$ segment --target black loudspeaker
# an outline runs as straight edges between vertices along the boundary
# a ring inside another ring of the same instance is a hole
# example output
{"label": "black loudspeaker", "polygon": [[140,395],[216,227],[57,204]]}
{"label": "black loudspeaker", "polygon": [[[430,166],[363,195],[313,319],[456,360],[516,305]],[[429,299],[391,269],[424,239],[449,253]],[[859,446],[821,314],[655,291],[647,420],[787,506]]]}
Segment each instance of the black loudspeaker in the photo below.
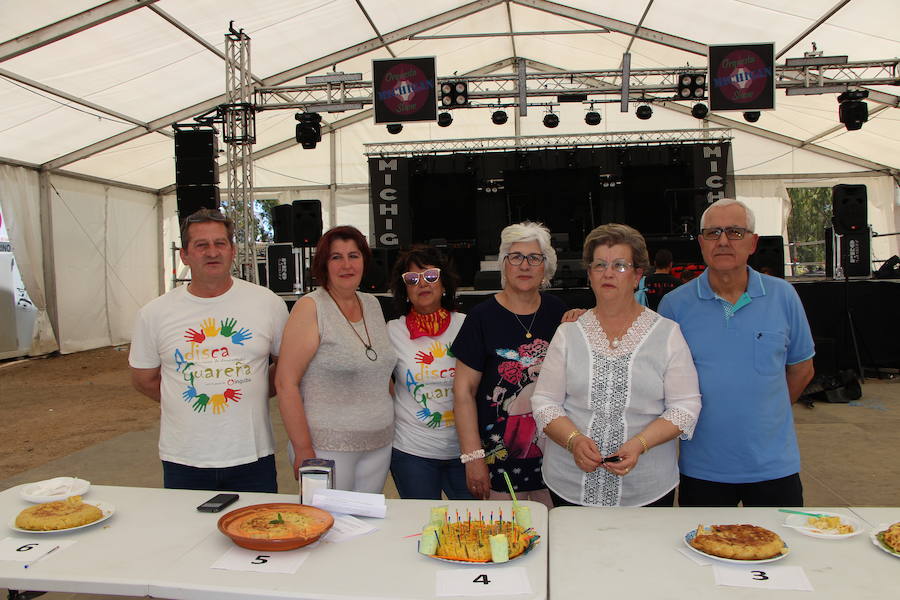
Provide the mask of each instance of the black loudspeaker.
{"label": "black loudspeaker", "polygon": [[900,279],[900,258],[898,255],[894,255],[882,264],[880,268],[874,273],[874,277],[878,279]]}
{"label": "black loudspeaker", "polygon": [[201,208],[217,209],[219,205],[219,175],[217,161],[217,141],[216,132],[211,129],[175,129],[175,146],[176,192],[179,216],[183,219]]}
{"label": "black loudspeaker", "polygon": [[833,223],[836,233],[841,234],[865,230],[867,226],[867,193],[865,185],[853,184],[843,184],[832,187],[833,195],[832,203],[833,209]]}
{"label": "black loudspeaker", "polygon": [[281,204],[273,207],[271,211],[271,217],[275,243],[293,243],[293,208],[291,204]]}
{"label": "black loudspeaker", "polygon": [[219,174],[217,162],[217,139],[215,130],[176,129],[175,138],[176,185],[214,185],[219,183]]}
{"label": "black loudspeaker", "polygon": [[322,234],[323,224],[321,202],[317,200],[295,200],[292,205],[293,209],[293,230],[292,232],[294,245],[298,247],[306,247],[315,246]]}
{"label": "black loudspeaker", "polygon": [[292,242],[272,244],[266,247],[267,287],[275,293],[293,293],[296,276]]}
{"label": "black loudspeaker", "polygon": [[399,253],[399,249],[375,248],[371,248],[372,254],[372,258],[365,272],[360,285],[360,289],[366,292],[387,292],[389,288],[389,280],[393,265]]}
{"label": "black loudspeaker", "polygon": [[219,187],[212,185],[195,186],[176,186],[177,208],[180,220],[203,208],[214,209],[219,209]]}
{"label": "black loudspeaker", "polygon": [[474,281],[474,290],[501,290],[501,274],[499,270],[497,271],[479,271],[475,274]]}
{"label": "black loudspeaker", "polygon": [[782,235],[776,236],[760,236],[758,240],[757,249],[748,259],[748,264],[756,271],[776,277],[785,278],[784,244]]}
{"label": "black loudspeaker", "polygon": [[[851,232],[841,235],[840,264],[844,272],[840,278],[846,277],[851,278],[868,278],[872,276],[871,263],[871,229],[867,227],[860,231]],[[825,228],[825,265],[827,277],[835,278],[833,259],[833,249],[834,237],[832,228]]]}

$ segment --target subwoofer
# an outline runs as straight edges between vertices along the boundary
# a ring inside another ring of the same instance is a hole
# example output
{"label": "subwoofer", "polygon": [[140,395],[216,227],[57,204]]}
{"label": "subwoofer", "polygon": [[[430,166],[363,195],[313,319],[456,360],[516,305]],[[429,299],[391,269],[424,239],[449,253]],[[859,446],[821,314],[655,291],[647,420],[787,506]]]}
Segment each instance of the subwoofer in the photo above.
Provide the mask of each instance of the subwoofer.
{"label": "subwoofer", "polygon": [[[860,231],[848,232],[840,237],[840,248],[839,265],[843,271],[843,275],[837,278],[868,278],[872,276],[871,263],[871,229],[867,227]],[[833,251],[834,237],[832,228],[825,228],[825,251],[826,277],[836,278],[833,262]]]}
{"label": "subwoofer", "polygon": [[784,244],[782,235],[776,236],[760,236],[758,240],[756,251],[748,258],[748,264],[756,271],[776,277],[785,278]]}
{"label": "subwoofer", "polygon": [[266,279],[268,288],[276,293],[293,293],[296,276],[295,261],[293,253],[293,243],[273,243],[266,248],[266,260],[267,272]]}

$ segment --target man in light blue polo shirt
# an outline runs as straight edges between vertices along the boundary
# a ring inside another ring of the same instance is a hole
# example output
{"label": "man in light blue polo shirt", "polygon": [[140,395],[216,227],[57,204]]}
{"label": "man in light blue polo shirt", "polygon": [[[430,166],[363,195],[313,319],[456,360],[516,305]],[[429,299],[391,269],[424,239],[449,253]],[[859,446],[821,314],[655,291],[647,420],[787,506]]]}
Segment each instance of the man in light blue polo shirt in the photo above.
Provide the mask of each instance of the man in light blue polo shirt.
{"label": "man in light blue polo shirt", "polygon": [[722,199],[709,206],[702,216],[699,241],[707,269],[701,276],[663,296],[658,313],[678,322],[691,350],[699,378],[703,407],[691,441],[681,441],[679,465],[681,473],[679,500],[680,506],[749,506],[803,506],[800,459],[791,407],[813,376],[814,345],[803,306],[792,286],[783,280],[758,273],[747,265],[747,258],[756,250],[755,218],[748,207],[735,199]]}

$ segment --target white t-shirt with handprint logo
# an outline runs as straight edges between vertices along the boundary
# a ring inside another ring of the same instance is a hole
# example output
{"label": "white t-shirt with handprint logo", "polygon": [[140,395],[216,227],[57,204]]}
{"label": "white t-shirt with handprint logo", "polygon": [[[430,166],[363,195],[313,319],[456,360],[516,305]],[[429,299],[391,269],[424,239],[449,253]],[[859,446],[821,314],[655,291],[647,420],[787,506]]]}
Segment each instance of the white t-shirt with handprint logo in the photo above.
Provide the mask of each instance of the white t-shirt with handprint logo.
{"label": "white t-shirt with handprint logo", "polygon": [[460,453],[453,413],[453,389],[456,361],[449,349],[464,321],[465,315],[452,311],[450,324],[442,335],[435,337],[422,336],[411,340],[405,316],[391,321],[387,325],[389,338],[398,356],[398,361],[394,371],[395,430],[393,447],[406,453],[425,458],[442,459],[457,459]]}
{"label": "white t-shirt with handprint logo", "polygon": [[266,288],[234,278],[232,288],[216,298],[201,298],[191,295],[185,286],[178,287],[145,305],[138,314],[133,332],[129,363],[133,368],[161,368],[161,421],[159,447],[161,460],[197,467],[226,467],[249,463],[275,452],[268,407],[268,361],[270,355],[278,356],[282,333],[288,314],[284,301]]}

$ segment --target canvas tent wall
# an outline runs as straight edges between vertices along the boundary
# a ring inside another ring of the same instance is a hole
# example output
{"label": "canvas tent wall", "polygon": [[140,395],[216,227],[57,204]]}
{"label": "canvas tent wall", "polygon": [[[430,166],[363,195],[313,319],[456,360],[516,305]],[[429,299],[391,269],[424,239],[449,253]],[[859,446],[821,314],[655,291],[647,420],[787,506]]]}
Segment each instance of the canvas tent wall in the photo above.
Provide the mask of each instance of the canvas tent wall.
{"label": "canvas tent wall", "polygon": [[[59,347],[65,352],[129,340],[131,321],[138,306],[166,289],[172,277],[171,244],[176,241],[172,123],[186,121],[224,101],[223,37],[230,19],[251,36],[251,69],[259,81],[272,85],[303,83],[305,75],[328,73],[334,67],[370,78],[373,57],[436,55],[439,75],[509,72],[517,59],[526,59],[529,71],[617,69],[627,49],[636,68],[704,65],[707,43],[774,41],[780,61],[812,49],[812,41],[827,54],[846,54],[853,60],[877,60],[900,56],[897,28],[900,6],[895,0],[811,0],[787,5],[771,0],[548,1],[544,0],[329,0],[301,2],[282,0],[110,0],[45,0],[29,3],[0,0],[0,89],[0,206],[15,230],[14,244],[29,294],[40,307],[34,353],[52,348],[49,323],[58,321]],[[705,123],[692,118],[686,105],[657,102],[651,121],[639,121],[610,103],[600,106],[601,126],[589,130],[583,123],[584,105],[559,105],[559,133],[722,126],[732,128],[737,195],[758,206],[767,233],[783,232],[788,187],[864,183],[868,186],[870,222],[881,233],[900,230],[900,203],[897,196],[900,128],[896,86],[870,85],[870,119],[860,131],[848,132],[838,123],[835,96],[777,96],[776,109],[752,125],[734,114],[712,114]],[[368,111],[327,116],[323,140],[315,150],[301,150],[293,139],[294,111],[258,112],[253,179],[260,198],[323,200],[326,226],[343,221],[368,228],[367,174],[364,153],[369,142],[547,134],[541,123],[544,108],[531,107],[527,116],[498,127],[490,123],[490,110],[457,110],[451,128],[415,123],[395,137],[373,124]],[[873,254],[880,260],[898,252],[897,237],[876,239]]]}

